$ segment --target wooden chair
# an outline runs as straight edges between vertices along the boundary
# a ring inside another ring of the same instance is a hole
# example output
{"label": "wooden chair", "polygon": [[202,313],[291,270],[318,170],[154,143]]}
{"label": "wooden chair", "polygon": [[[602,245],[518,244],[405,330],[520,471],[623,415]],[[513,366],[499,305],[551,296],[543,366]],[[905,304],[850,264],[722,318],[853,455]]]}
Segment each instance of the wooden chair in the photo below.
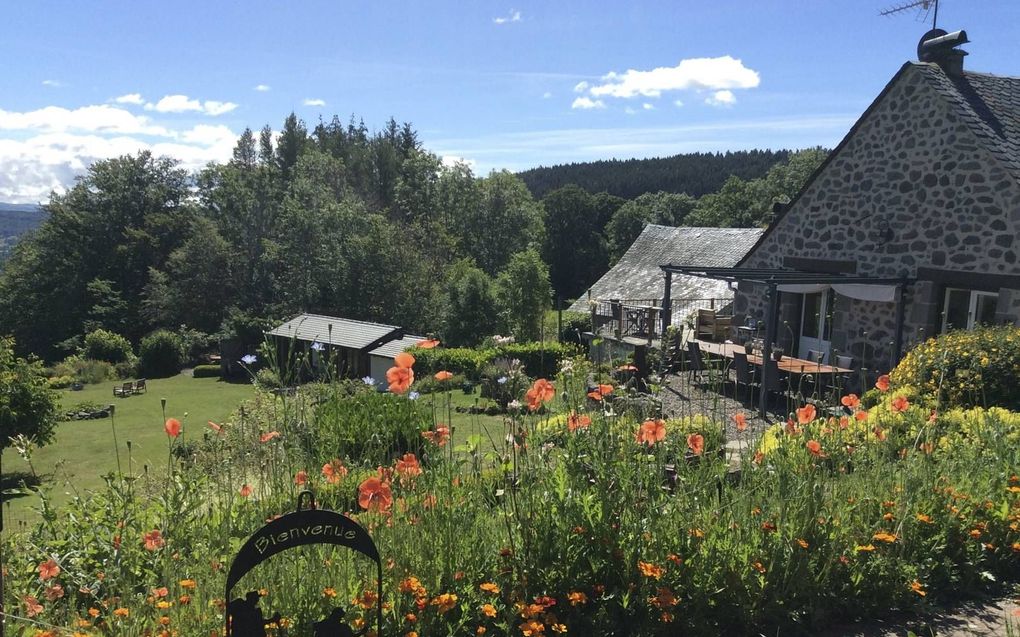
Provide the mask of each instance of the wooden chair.
{"label": "wooden chair", "polygon": [[696,328],[696,338],[713,341],[722,340],[728,336],[732,323],[732,316],[726,316],[718,315],[715,310],[707,309],[698,309],[697,313]]}
{"label": "wooden chair", "polygon": [[707,369],[704,362],[699,345],[696,341],[692,340],[687,342],[687,352],[688,350],[687,364],[691,382],[695,382],[695,377],[701,377]]}
{"label": "wooden chair", "polygon": [[816,350],[808,350],[807,355],[807,360],[813,363],[824,364],[825,358],[825,352]]}
{"label": "wooden chair", "polygon": [[115,386],[113,389],[114,397],[125,397],[133,395],[134,391],[134,385],[132,381],[127,381],[119,387]]}
{"label": "wooden chair", "polygon": [[146,379],[139,379],[134,382],[133,394],[145,393],[147,390],[146,383]]}
{"label": "wooden chair", "polygon": [[734,352],[733,357],[733,367],[735,375],[735,390],[734,397],[736,397],[740,385],[745,385],[748,389],[750,399],[753,403],[754,395],[754,388],[761,385],[756,379],[757,373],[757,369],[752,367],[748,361],[747,353]]}

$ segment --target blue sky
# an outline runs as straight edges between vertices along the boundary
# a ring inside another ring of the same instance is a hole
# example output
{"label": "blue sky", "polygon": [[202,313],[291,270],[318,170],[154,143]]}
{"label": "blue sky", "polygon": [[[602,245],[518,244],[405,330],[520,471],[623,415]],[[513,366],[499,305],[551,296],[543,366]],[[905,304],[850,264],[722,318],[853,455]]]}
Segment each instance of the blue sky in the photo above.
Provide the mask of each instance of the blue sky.
{"label": "blue sky", "polygon": [[[597,159],[662,156],[685,152],[835,145],[902,63],[915,58],[917,40],[928,27],[913,10],[888,18],[878,14],[897,0],[743,0],[638,2],[452,2],[249,1],[225,2],[7,2],[0,32],[0,58],[8,62],[0,76],[0,201],[38,201],[69,184],[94,160],[147,148],[177,157],[190,169],[228,157],[237,135],[246,127],[278,126],[292,109],[311,126],[322,118],[358,116],[376,130],[390,117],[414,123],[426,148],[451,160],[465,159],[477,173]],[[942,0],[938,25],[949,30],[965,28],[971,38],[967,69],[1020,76],[1017,38],[1020,3],[1013,0]]]}

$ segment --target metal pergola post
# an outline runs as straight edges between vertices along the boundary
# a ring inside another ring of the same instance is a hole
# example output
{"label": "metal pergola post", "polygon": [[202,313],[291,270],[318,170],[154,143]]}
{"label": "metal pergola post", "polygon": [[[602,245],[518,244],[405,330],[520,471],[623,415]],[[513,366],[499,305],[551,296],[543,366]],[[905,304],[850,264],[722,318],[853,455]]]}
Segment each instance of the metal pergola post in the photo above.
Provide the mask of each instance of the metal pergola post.
{"label": "metal pergola post", "polygon": [[769,362],[772,358],[773,344],[776,337],[778,314],[778,285],[771,281],[768,285],[768,304],[766,316],[766,335],[763,348],[762,377],[759,401],[760,416],[765,419],[766,415],[770,370]]}
{"label": "metal pergola post", "polygon": [[671,323],[672,316],[671,307],[672,303],[671,296],[672,272],[667,269],[664,273],[664,291],[662,303],[663,305],[661,314],[662,318],[662,328],[661,332],[664,339],[667,330]]}
{"label": "metal pergola post", "polygon": [[893,359],[892,366],[897,365],[901,359],[902,354],[906,292],[905,285],[901,284],[896,287],[896,313],[895,318],[896,326],[896,332],[894,344]]}

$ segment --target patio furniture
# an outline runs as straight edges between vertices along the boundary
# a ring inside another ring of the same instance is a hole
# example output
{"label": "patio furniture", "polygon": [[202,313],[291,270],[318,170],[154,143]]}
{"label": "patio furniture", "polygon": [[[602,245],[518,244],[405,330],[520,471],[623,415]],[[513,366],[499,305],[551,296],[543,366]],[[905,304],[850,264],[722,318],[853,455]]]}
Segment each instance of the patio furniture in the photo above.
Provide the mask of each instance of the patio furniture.
{"label": "patio furniture", "polygon": [[115,397],[126,397],[130,396],[134,394],[134,385],[132,381],[128,381],[119,386],[114,386],[113,393]]}
{"label": "patio furniture", "polygon": [[706,369],[699,345],[697,340],[692,340],[687,342],[688,359],[687,362],[691,382],[694,382],[695,376],[699,377],[703,375]]}
{"label": "patio furniture", "polygon": [[825,356],[825,352],[816,350],[808,350],[806,358],[808,361],[816,363],[824,363]]}
{"label": "patio furniture", "polygon": [[134,382],[133,394],[137,394],[144,393],[147,391],[146,383],[146,379],[139,379]]}
{"label": "patio furniture", "polygon": [[757,370],[750,365],[746,353],[734,351],[733,356],[733,367],[735,375],[735,391],[734,396],[736,397],[740,385],[745,385],[748,389],[749,397],[753,403],[754,396],[754,388],[761,386],[757,379]]}
{"label": "patio furniture", "polygon": [[697,313],[695,335],[697,339],[706,338],[713,341],[725,339],[729,333],[730,328],[732,324],[732,316],[728,316],[718,315],[715,310],[707,309],[698,309]]}

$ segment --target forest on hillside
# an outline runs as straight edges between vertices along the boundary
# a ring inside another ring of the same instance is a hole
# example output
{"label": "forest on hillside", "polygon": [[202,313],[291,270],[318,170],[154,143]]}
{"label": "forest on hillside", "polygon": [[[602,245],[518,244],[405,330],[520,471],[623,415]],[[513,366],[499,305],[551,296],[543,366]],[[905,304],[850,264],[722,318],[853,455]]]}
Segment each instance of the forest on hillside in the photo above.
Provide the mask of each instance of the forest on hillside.
{"label": "forest on hillside", "polygon": [[774,164],[788,160],[791,152],[787,150],[751,150],[720,153],[690,153],[661,158],[635,159],[615,159],[540,167],[517,173],[537,199],[543,197],[549,192],[569,184],[575,184],[592,193],[603,192],[627,199],[632,199],[645,193],[654,192],[684,193],[696,197],[717,191],[728,177],[733,175],[745,180],[763,177]]}
{"label": "forest on hillside", "polygon": [[555,297],[573,298],[604,273],[646,224],[747,226],[768,224],[774,201],[789,199],[826,154],[818,148],[794,153],[753,180],[729,175],[717,191],[697,197],[684,193],[648,192],[629,199],[568,184],[535,198],[521,178],[503,170],[479,178],[465,165],[445,166],[439,157],[423,148],[412,125],[391,121],[374,133],[363,122],[332,119],[309,128],[292,113],[277,134],[267,126],[257,133],[246,129],[227,164],[212,164],[196,174],[186,172],[172,159],[143,153],[96,162],[68,192],[51,196],[45,221],[16,246],[0,274],[0,334],[14,335],[19,350],[55,360],[79,350],[86,334],[101,329],[123,335],[135,344],[154,330],[171,330],[186,340],[258,336],[266,325],[304,311],[400,325],[415,333],[436,335],[452,344],[471,344],[493,333],[511,333],[524,340],[537,338],[543,311]]}

